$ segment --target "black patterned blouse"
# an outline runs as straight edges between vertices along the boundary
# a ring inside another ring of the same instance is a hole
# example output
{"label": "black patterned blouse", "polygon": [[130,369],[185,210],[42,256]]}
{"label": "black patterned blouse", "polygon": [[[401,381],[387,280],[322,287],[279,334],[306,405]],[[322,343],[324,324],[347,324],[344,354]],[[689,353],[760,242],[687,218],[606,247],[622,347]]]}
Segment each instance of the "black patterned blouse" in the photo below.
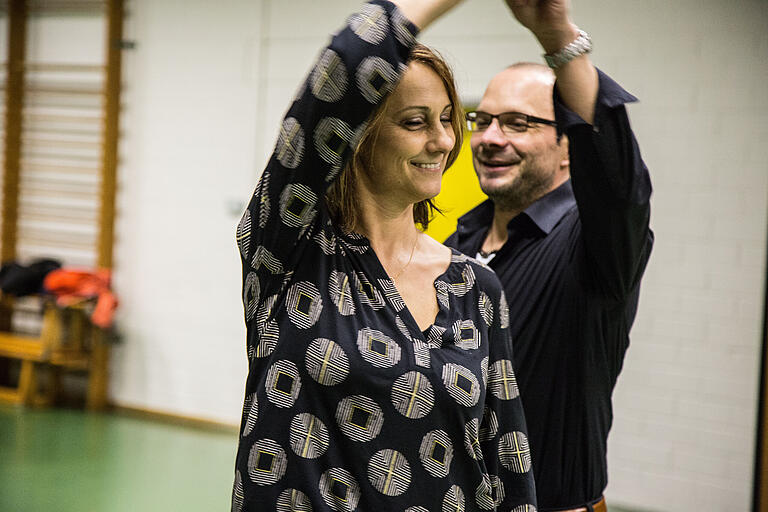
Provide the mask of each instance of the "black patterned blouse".
{"label": "black patterned blouse", "polygon": [[243,291],[249,367],[232,501],[232,510],[323,511],[456,511],[473,510],[534,511],[535,496],[525,424],[513,369],[507,304],[495,273],[473,260],[454,251],[449,268],[434,281],[440,309],[433,325],[422,333],[365,237],[344,233],[330,222],[323,195],[353,150],[371,112],[396,83],[406,64],[417,29],[389,2],[377,1],[364,5],[323,51],[284,119],[277,145],[238,228],[237,239],[243,262]]}

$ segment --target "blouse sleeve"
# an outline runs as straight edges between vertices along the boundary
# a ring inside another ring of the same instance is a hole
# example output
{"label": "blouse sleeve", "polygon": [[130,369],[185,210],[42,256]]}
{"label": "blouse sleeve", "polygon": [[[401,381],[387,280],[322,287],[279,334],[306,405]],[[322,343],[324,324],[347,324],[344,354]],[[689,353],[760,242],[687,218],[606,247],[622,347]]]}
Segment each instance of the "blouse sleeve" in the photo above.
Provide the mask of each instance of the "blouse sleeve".
{"label": "blouse sleeve", "polygon": [[277,143],[238,227],[237,240],[245,272],[256,272],[263,287],[282,282],[282,275],[292,270],[301,257],[302,241],[323,207],[324,194],[352,154],[369,117],[376,107],[393,88],[403,72],[415,40],[416,28],[391,2],[376,0],[364,5],[360,11],[349,17],[346,24],[322,51],[287,112],[281,124]]}
{"label": "blouse sleeve", "polygon": [[487,495],[499,510],[536,510],[536,494],[524,413],[513,367],[512,344],[509,329],[509,310],[504,293],[499,283],[498,299],[495,303],[493,321],[489,333],[489,356],[485,411],[480,431],[480,441],[488,473],[488,479],[484,484],[487,488]]}

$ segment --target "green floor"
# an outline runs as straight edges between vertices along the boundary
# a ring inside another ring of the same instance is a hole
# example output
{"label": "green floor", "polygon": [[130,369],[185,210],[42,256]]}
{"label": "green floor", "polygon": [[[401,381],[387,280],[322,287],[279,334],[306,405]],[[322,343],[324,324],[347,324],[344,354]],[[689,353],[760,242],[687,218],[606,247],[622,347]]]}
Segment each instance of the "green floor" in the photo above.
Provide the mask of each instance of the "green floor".
{"label": "green floor", "polygon": [[237,436],[235,432],[219,432],[172,425],[109,414],[90,414],[74,410],[32,410],[0,405],[0,511],[6,512],[177,511],[224,511],[229,509]]}
{"label": "green floor", "polygon": [[[0,512],[79,512],[228,511],[237,438],[237,433],[180,426],[111,414],[97,414],[65,409],[29,409],[0,405]],[[609,512],[631,512],[617,507],[611,507]]]}

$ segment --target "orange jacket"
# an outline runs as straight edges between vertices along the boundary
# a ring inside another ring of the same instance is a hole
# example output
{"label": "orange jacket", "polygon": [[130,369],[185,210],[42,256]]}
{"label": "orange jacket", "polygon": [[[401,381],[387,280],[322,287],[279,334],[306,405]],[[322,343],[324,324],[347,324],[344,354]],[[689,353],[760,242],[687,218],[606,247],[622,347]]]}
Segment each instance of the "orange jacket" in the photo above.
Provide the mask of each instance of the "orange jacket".
{"label": "orange jacket", "polygon": [[110,289],[111,271],[107,269],[89,270],[79,270],[64,268],[49,272],[44,281],[44,288],[49,292],[57,296],[57,303],[65,307],[88,299],[96,298],[96,305],[90,318],[93,324],[102,328],[107,328],[111,326],[118,303],[117,299]]}

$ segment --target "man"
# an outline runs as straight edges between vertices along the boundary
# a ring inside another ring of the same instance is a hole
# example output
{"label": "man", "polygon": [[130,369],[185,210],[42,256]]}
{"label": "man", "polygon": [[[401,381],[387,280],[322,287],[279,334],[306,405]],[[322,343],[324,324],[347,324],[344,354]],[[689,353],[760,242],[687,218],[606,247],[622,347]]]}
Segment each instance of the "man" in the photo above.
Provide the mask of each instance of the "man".
{"label": "man", "polygon": [[491,80],[476,112],[468,114],[475,169],[482,189],[490,199],[459,219],[457,231],[445,243],[486,262],[500,275],[510,307],[510,326],[515,352],[516,372],[528,424],[539,511],[606,510],[602,495],[607,482],[606,443],[612,420],[611,394],[629,342],[628,334],[636,312],[640,281],[654,241],[649,226],[650,180],[630,128],[623,104],[636,100],[593,66],[587,55],[592,42],[570,22],[566,1],[506,0],[516,18],[538,38],[555,72],[539,64],[520,64],[504,70]]}

